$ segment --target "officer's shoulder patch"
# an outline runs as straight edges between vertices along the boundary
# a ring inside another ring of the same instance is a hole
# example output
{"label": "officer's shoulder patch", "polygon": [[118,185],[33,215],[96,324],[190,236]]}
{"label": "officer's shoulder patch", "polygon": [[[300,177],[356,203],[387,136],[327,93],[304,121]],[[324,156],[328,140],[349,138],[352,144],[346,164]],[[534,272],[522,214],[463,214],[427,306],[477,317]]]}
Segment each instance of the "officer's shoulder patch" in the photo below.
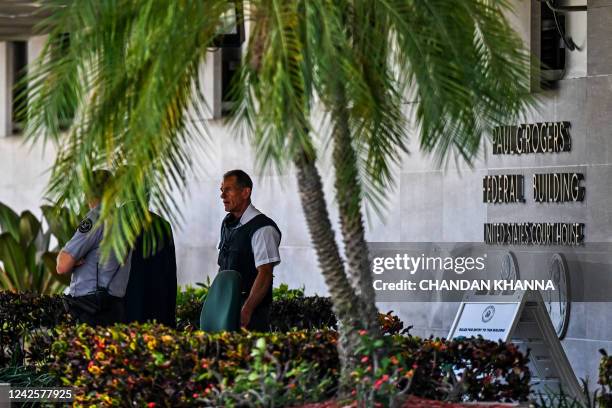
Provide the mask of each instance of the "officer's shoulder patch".
{"label": "officer's shoulder patch", "polygon": [[80,223],[78,227],[79,232],[84,233],[86,233],[90,231],[93,225],[93,223],[91,219],[89,218],[84,218]]}

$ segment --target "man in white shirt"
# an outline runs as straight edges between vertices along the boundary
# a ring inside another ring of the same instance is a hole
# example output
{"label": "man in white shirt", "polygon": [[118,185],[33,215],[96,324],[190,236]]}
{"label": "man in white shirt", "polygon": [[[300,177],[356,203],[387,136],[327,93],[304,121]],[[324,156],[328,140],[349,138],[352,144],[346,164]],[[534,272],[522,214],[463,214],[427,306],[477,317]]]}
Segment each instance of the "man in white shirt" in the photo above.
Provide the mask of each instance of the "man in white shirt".
{"label": "man in white shirt", "polygon": [[269,310],[272,299],[273,267],[280,263],[279,247],[282,233],[274,222],[255,208],[251,203],[251,196],[253,185],[251,178],[243,170],[231,170],[224,174],[221,186],[221,197],[225,209],[228,213],[222,223],[218,262],[220,270],[237,270],[241,276],[242,305],[240,319],[241,326],[250,330],[263,331],[269,330]]}

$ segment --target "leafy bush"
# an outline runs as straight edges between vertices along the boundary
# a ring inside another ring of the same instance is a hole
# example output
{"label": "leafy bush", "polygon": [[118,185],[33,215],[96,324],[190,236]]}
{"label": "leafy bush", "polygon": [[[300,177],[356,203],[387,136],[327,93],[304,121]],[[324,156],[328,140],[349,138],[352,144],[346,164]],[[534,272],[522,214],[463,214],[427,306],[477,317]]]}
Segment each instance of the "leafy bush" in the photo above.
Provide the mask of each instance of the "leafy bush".
{"label": "leafy bush", "polygon": [[288,300],[299,298],[303,298],[304,296],[305,287],[300,288],[296,289],[290,289],[288,285],[283,283],[278,286],[280,287],[273,288],[273,301]]}
{"label": "leafy bush", "polygon": [[211,406],[293,406],[307,402],[316,402],[330,396],[333,389],[333,380],[326,375],[322,378],[318,376],[318,365],[303,361],[298,363],[293,361],[283,362],[267,351],[265,338],[259,338],[252,349],[251,356],[253,360],[247,369],[239,368],[232,384],[226,378],[220,379],[216,386],[209,386],[205,391],[205,395],[199,395],[198,402]]}
{"label": "leafy bush", "polygon": [[[284,333],[254,333],[250,332],[211,334],[200,332],[178,332],[160,325],[132,324],[96,329],[83,325],[58,327],[51,344],[47,365],[54,376],[79,389],[78,403],[87,405],[99,402],[130,404],[134,401],[173,406],[186,406],[208,398],[240,400],[235,396],[249,385],[253,387],[258,383],[260,391],[266,387],[281,398],[296,398],[297,394],[280,393],[281,383],[285,386],[298,381],[298,373],[306,370],[313,378],[326,379],[324,390],[333,389],[338,376],[337,333],[331,330],[299,331]],[[386,336],[383,343],[373,342],[364,349],[359,368],[354,374],[356,388],[381,390],[388,394],[409,386],[409,393],[434,399],[477,400],[524,400],[529,392],[529,373],[526,359],[513,345],[474,339],[448,341],[400,336]],[[387,346],[390,353],[376,358],[377,349]],[[308,377],[299,379],[309,382]]]}
{"label": "leafy bush", "polygon": [[400,334],[407,335],[412,327],[411,325],[405,328],[403,323],[398,316],[393,315],[393,311],[390,311],[385,314],[379,313],[378,317],[381,330],[383,334],[392,335]]}
{"label": "leafy bush", "polygon": [[[0,288],[16,292],[27,291],[48,294],[60,292],[68,282],[68,278],[57,275],[55,271],[57,254],[59,250],[70,238],[76,227],[75,219],[69,214],[68,209],[42,205],[41,209],[48,225],[48,229],[44,232],[42,223],[29,211],[24,211],[19,215],[0,202],[0,260],[4,266],[0,268]],[[50,248],[51,236],[56,238],[57,244],[54,248]]]}
{"label": "leafy bush", "polygon": [[336,329],[337,325],[336,318],[332,310],[332,303],[330,299],[326,297],[313,296],[311,297],[296,297],[276,300],[272,304],[270,312],[270,323],[272,330],[284,332],[293,329],[331,328]]}
{"label": "leafy bush", "polygon": [[199,319],[202,306],[207,295],[210,284],[209,280],[205,283],[196,283],[197,288],[190,285],[188,285],[182,288],[179,287],[177,291],[176,308],[177,329],[182,330],[189,328],[195,328],[199,327]]}
{"label": "leafy bush", "polygon": [[303,361],[316,366],[315,376],[322,378],[326,373],[335,374],[338,366],[336,347],[336,332],[324,331],[259,334],[247,332],[237,333],[208,334],[201,332],[178,332],[161,325],[145,324],[132,324],[96,329],[83,325],[58,327],[50,350],[48,366],[51,373],[59,378],[63,384],[74,386],[79,390],[77,404],[87,405],[101,403],[129,405],[133,403],[153,402],[166,406],[188,406],[193,404],[222,378],[232,382],[245,374],[245,370],[257,362],[253,353],[253,345],[257,339],[266,339],[265,353],[284,363],[292,361],[298,367]]}
{"label": "leafy bush", "polygon": [[[16,365],[24,362],[24,354],[25,346],[35,333],[45,329],[54,327],[70,320],[69,315],[65,313],[63,305],[59,296],[51,296],[28,293],[18,294],[0,291],[0,367],[5,367],[11,362]],[[34,354],[33,359],[38,359],[41,357]]]}
{"label": "leafy bush", "polygon": [[[17,363],[23,362],[24,342],[34,343],[29,348],[30,359],[36,360],[47,352],[44,348],[45,340],[39,341],[38,337],[49,335],[43,329],[53,327],[71,318],[64,310],[61,295],[41,296],[34,294],[20,294],[0,291],[0,334],[2,341],[0,349],[0,367],[7,364],[15,357]],[[279,295],[272,304],[270,318],[272,330],[283,332],[291,330],[336,328],[336,319],[332,311],[332,304],[329,298],[315,296],[309,297],[296,296],[296,292],[284,291],[285,294],[292,293],[285,300]],[[195,330],[198,326],[202,300],[207,292],[207,285],[201,283],[198,288],[188,287],[177,298],[177,330]],[[407,333],[398,317],[390,312],[379,316],[382,332],[388,334]]]}
{"label": "leafy bush", "polygon": [[[239,403],[236,392],[244,387],[246,370],[255,370],[260,373],[249,381],[272,381],[270,373],[277,369],[276,382],[266,386],[286,385],[298,379],[306,381],[305,371],[314,372],[319,379],[328,375],[332,384],[337,380],[338,361],[335,330],[324,330],[261,334],[245,332],[209,335],[198,331],[175,331],[160,325],[134,325],[95,329],[87,326],[60,326],[68,317],[64,312],[60,297],[0,292],[0,312],[3,366],[22,357],[27,342],[29,363],[48,364],[51,374],[65,383],[84,387],[84,394],[80,397],[83,404],[108,401],[118,395],[125,401],[149,401],[175,405],[187,405],[200,400],[207,388],[211,398]],[[486,400],[522,400],[528,393],[529,373],[526,367],[526,359],[511,345],[475,339],[448,341],[394,335],[385,337],[384,344],[372,344],[364,349],[362,364],[355,374],[356,388],[369,384],[384,391],[390,387],[397,392],[408,385],[410,393],[431,398]],[[291,321],[308,322],[314,327],[317,316],[322,327],[333,327],[335,321],[328,298],[304,297],[277,301],[273,319],[288,326]],[[390,313],[380,316],[384,331],[391,333],[405,332],[401,321]],[[254,358],[253,343],[260,338],[266,339],[265,366]],[[378,359],[376,349],[386,345],[389,355]],[[301,395],[292,392],[278,397],[291,399]]]}
{"label": "leafy bush", "polygon": [[[531,376],[527,366],[528,360],[513,343],[493,342],[479,338],[447,340],[430,338],[424,340],[417,337],[387,336],[380,340],[372,341],[363,330],[360,363],[356,371],[352,373],[356,387],[354,392],[360,400],[370,405],[382,402],[389,404],[393,398],[407,393],[432,399],[440,399],[456,401],[525,401],[530,393],[529,383]],[[381,355],[381,350],[386,350],[385,355]]]}
{"label": "leafy bush", "polygon": [[[327,330],[261,334],[251,332],[211,334],[200,332],[178,332],[160,325],[122,325],[96,330],[85,325],[57,327],[47,365],[52,374],[63,382],[79,388],[78,403],[85,404],[119,401],[127,405],[134,401],[174,406],[188,405],[206,398],[234,399],[248,385],[260,384],[259,390],[266,387],[275,395],[280,393],[280,384],[297,384],[297,373],[307,369],[312,378],[329,379],[324,388],[331,390],[338,378],[337,333]],[[399,336],[387,336],[384,344],[373,343],[364,349],[359,368],[354,374],[356,389],[384,391],[388,397],[392,390],[408,388],[411,394],[437,399],[523,401],[529,393],[529,375],[526,358],[511,344],[496,343],[479,339],[448,341]],[[389,353],[381,359],[375,356],[375,350],[387,346]],[[260,338],[265,342],[265,351],[260,345],[253,347]],[[282,394],[281,398],[294,398],[297,394]]]}
{"label": "leafy bush", "polygon": [[[331,312],[331,302],[325,299],[319,307],[316,300],[306,300],[301,305],[301,299],[310,299],[304,297],[304,289],[289,289],[288,284],[282,284],[278,287],[273,289],[273,302],[271,316],[271,324],[274,330],[285,331],[293,327],[300,329],[305,328],[335,327],[335,317],[332,322],[328,319]],[[199,327],[200,313],[211,283],[208,277],[206,283],[196,283],[197,288],[190,285],[177,289],[177,329],[195,329]],[[313,307],[318,310],[323,309],[323,319],[316,320],[316,314],[300,311],[308,307]],[[302,315],[302,319],[295,318],[288,321],[283,313],[289,309]],[[275,319],[276,315],[283,318]]]}
{"label": "leafy bush", "polygon": [[[311,296],[303,296],[303,289],[288,289],[287,285],[283,284],[273,291],[273,301],[270,312],[270,326],[273,331],[285,332],[294,329],[300,330],[304,329],[337,328],[337,321],[332,309],[331,299],[327,297]],[[202,289],[187,287],[177,299],[177,329],[198,328],[199,320],[203,299],[206,295],[207,286]],[[393,315],[392,311],[385,314],[379,314],[379,321],[384,334],[407,334],[410,327],[404,329],[404,325],[398,317]]]}

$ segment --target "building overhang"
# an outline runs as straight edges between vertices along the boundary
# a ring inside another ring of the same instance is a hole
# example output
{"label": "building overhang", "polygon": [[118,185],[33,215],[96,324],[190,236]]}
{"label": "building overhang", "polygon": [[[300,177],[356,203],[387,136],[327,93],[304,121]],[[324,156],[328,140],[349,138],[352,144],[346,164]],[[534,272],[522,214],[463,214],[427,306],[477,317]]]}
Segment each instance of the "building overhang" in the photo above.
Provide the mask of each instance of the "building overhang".
{"label": "building overhang", "polygon": [[30,37],[37,35],[44,34],[45,29],[41,29],[40,23],[51,14],[48,7],[44,7],[45,0],[31,1],[33,0],[2,0],[0,3],[0,41],[15,41],[26,40]]}

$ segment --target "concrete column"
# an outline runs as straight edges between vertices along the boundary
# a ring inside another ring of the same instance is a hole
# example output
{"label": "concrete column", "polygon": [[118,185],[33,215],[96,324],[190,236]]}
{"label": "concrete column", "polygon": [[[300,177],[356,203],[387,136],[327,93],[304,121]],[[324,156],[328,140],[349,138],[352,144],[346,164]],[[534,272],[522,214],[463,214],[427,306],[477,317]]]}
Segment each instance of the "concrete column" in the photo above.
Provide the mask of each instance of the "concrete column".
{"label": "concrete column", "polygon": [[221,49],[207,52],[206,62],[200,64],[199,71],[200,90],[208,106],[208,115],[203,119],[215,119],[221,117],[221,107],[222,90],[221,71],[222,67],[221,62]]}
{"label": "concrete column", "polygon": [[48,37],[46,34],[41,36],[35,36],[28,39],[27,51],[28,71],[30,70],[30,65],[37,61],[36,60],[40,55],[45,45],[46,41]]}
{"label": "concrete column", "polygon": [[13,74],[11,44],[7,42],[0,42],[0,137],[10,136],[12,133],[12,92]]}

